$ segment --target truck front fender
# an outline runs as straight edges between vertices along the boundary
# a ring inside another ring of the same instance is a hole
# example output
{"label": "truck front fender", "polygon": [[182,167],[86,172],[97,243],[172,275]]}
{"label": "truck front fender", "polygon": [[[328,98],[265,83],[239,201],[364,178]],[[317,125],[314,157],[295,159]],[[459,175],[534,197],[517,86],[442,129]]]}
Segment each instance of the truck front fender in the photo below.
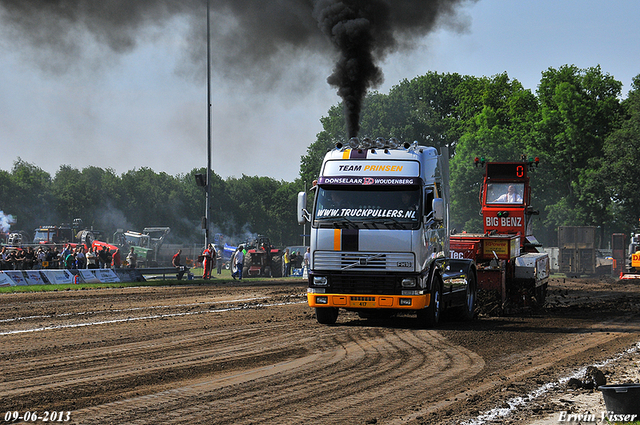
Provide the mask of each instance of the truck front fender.
{"label": "truck front fender", "polygon": [[471,259],[445,259],[443,278],[446,279],[453,279],[472,274],[475,276],[477,274],[475,262]]}

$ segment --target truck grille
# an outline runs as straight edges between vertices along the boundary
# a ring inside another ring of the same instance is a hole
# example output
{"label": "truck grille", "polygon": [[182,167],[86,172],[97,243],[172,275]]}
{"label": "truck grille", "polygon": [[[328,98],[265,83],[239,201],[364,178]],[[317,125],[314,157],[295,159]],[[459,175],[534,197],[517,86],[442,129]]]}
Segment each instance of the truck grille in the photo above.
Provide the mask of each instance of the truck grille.
{"label": "truck grille", "polygon": [[396,283],[400,279],[396,276],[367,276],[347,274],[339,274],[330,276],[329,285],[331,292],[339,293],[352,294],[394,294],[396,290]]}
{"label": "truck grille", "polygon": [[323,251],[316,251],[314,254],[314,269],[319,271],[323,270],[344,271],[378,271],[411,272],[415,270],[414,253],[383,253],[361,252]]}

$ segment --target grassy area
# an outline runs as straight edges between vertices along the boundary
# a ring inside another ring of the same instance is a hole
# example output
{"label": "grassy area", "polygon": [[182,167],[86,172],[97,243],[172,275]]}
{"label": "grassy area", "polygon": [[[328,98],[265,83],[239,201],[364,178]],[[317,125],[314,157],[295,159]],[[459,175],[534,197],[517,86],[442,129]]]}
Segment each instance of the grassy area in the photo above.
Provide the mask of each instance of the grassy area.
{"label": "grassy area", "polygon": [[[147,286],[152,287],[181,285],[185,286],[192,285],[204,285],[233,282],[230,270],[223,270],[219,276],[214,268],[211,280],[202,280],[202,274],[203,270],[200,268],[189,270],[194,276],[194,280],[188,280],[186,274],[182,280],[172,279],[162,279],[162,275],[157,278],[148,277],[145,282],[94,283],[66,284],[55,284],[5,287],[0,287],[0,293],[35,292],[59,291],[72,290],[82,290],[108,288],[140,287]],[[274,278],[248,278],[247,281],[258,283],[267,283],[274,282]],[[301,277],[290,277],[286,278],[277,278],[278,281],[283,280],[302,281]]]}
{"label": "grassy area", "polygon": [[59,291],[70,290],[80,290],[106,288],[120,288],[129,287],[152,286],[188,285],[196,283],[204,283],[205,281],[200,281],[194,280],[190,281],[184,280],[152,280],[144,282],[130,282],[108,283],[91,283],[69,284],[56,284],[36,285],[24,286],[0,287],[0,293],[35,292]]}

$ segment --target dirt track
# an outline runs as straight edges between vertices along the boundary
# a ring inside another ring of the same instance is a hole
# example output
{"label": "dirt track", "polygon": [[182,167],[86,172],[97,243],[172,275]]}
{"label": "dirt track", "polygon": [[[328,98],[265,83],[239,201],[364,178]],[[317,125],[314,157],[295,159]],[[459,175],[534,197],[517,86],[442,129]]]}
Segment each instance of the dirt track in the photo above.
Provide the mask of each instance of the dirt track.
{"label": "dirt track", "polygon": [[[28,412],[69,411],[70,423],[86,424],[259,423],[341,423],[416,424],[493,423],[485,414],[505,405],[507,401],[575,372],[578,368],[611,358],[640,342],[640,284],[563,279],[551,281],[549,303],[543,311],[509,317],[483,317],[468,324],[447,317],[437,330],[415,329],[413,317],[402,317],[383,322],[362,320],[353,313],[342,312],[336,326],[320,326],[305,303],[305,286],[296,280],[257,286],[249,281],[175,287],[85,290],[28,294],[0,294],[0,416],[9,411]],[[543,396],[499,418],[496,423],[530,423],[559,407]]]}

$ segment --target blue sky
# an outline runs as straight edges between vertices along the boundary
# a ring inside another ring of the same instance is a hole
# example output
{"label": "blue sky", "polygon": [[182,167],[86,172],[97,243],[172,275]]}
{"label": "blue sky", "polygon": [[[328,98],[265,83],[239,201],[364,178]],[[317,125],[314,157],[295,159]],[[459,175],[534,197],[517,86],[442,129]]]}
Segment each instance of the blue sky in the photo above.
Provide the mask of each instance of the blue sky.
{"label": "blue sky", "polygon": [[[189,77],[183,66],[184,22],[176,20],[165,27],[150,29],[133,51],[118,55],[108,51],[94,41],[86,41],[84,58],[63,71],[54,67],[59,59],[41,52],[39,58],[0,28],[0,169],[10,170],[18,157],[53,174],[64,164],[80,169],[90,166],[113,169],[119,174],[135,168],[148,167],[156,171],[175,175],[206,166],[206,82]],[[463,32],[444,24],[412,50],[392,55],[381,65],[386,81],[378,90],[384,93],[401,80],[413,78],[431,71],[490,76],[504,72],[534,92],[544,69],[570,64],[583,68],[600,65],[602,70],[623,83],[623,95],[629,90],[632,77],[640,73],[640,2],[633,0],[539,0],[533,1],[481,0],[461,8],[460,16],[467,25]],[[213,112],[213,170],[223,177],[247,175],[268,176],[289,182],[298,176],[300,159],[321,129],[319,119],[340,99],[325,80],[332,70],[332,57],[307,56],[286,65],[284,73],[298,84],[292,93],[279,83],[265,90],[256,90],[250,85],[227,81],[214,70],[212,84]],[[51,70],[40,65],[51,62]]]}

